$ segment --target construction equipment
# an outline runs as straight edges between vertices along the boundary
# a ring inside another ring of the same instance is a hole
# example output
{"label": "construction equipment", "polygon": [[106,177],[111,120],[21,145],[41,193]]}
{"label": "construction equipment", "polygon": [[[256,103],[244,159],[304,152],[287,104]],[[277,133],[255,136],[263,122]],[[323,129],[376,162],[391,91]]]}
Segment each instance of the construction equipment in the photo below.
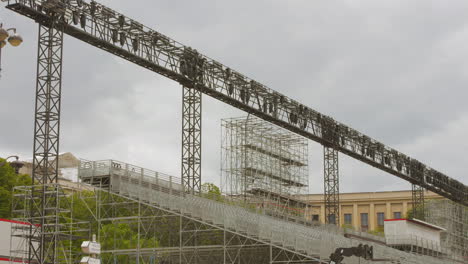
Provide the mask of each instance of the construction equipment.
{"label": "construction equipment", "polygon": [[359,244],[357,247],[343,248],[337,248],[334,253],[333,252],[330,256],[330,264],[341,264],[344,259],[344,257],[356,256],[357,257],[363,258],[366,260],[372,260],[373,258],[373,248],[372,246]]}

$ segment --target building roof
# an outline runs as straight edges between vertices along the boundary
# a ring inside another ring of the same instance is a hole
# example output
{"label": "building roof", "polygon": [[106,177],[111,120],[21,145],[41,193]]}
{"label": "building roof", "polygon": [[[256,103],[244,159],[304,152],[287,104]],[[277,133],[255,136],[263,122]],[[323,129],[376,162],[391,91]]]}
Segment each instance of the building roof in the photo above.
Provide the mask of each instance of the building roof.
{"label": "building roof", "polygon": [[[340,193],[340,201],[347,202],[354,201],[352,202],[367,201],[384,202],[388,201],[405,200],[411,199],[412,195],[412,190],[400,190],[398,191],[393,191],[371,192],[364,192],[344,193]],[[305,200],[311,203],[323,203],[323,192],[318,194],[307,194],[297,195],[296,197],[301,200]],[[430,199],[437,198],[444,198],[439,195],[429,191],[425,191],[425,197]]]}
{"label": "building roof", "polygon": [[0,222],[4,222],[16,224],[23,225],[31,225],[31,223],[20,221],[12,220],[8,219],[4,219],[0,218]]}
{"label": "building roof", "polygon": [[383,220],[386,222],[397,221],[405,221],[413,223],[419,225],[427,227],[440,231],[446,231],[446,229],[436,225],[417,219],[413,218],[413,219],[400,218],[402,219],[387,219]]}

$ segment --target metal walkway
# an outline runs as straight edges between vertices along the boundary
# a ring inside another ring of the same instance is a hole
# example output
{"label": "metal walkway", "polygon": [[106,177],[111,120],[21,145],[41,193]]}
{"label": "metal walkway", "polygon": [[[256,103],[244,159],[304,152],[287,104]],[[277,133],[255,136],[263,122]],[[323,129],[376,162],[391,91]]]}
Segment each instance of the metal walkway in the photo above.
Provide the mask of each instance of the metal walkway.
{"label": "metal walkway", "polygon": [[[380,244],[352,239],[344,237],[343,232],[339,229],[322,226],[308,226],[275,218],[241,207],[183,193],[181,178],[171,176],[113,160],[103,161],[82,161],[79,170],[79,176],[82,182],[90,184],[96,187],[107,189],[111,192],[160,207],[178,214],[198,219],[198,220],[261,242],[265,244],[283,248],[302,256],[326,261],[331,252],[340,247],[347,247],[356,246],[361,243],[373,245],[374,249],[374,259],[380,261],[377,263],[409,263],[420,264],[458,263],[443,259],[416,255],[397,250]],[[359,260],[355,258],[348,258],[345,263],[376,263],[373,261]]]}

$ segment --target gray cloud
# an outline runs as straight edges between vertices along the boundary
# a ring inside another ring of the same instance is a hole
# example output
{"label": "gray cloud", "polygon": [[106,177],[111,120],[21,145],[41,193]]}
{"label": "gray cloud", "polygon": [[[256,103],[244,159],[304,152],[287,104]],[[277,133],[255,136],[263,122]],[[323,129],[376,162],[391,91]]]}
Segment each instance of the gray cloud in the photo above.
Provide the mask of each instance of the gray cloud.
{"label": "gray cloud", "polygon": [[[187,1],[130,1],[104,0],[103,3],[136,19],[263,83],[390,145],[465,183],[468,144],[465,138],[468,133],[468,89],[468,51],[465,47],[468,40],[468,3],[464,1],[429,1],[425,0],[403,1],[265,1]],[[175,175],[180,175],[181,87],[175,83],[67,36],[64,54],[63,104],[61,150],[74,152],[83,159],[117,159]],[[20,48],[7,47],[3,54],[3,75],[0,81],[0,156],[18,153],[25,157],[31,157],[32,147],[37,24],[2,8],[0,12],[1,22],[17,27],[26,40]],[[204,96],[203,137],[203,166],[204,180],[219,183],[220,118],[243,115],[240,111]],[[340,161],[343,191],[366,191],[409,188],[408,183],[341,155]],[[322,192],[322,150],[320,145],[311,142],[310,153],[311,192]]]}

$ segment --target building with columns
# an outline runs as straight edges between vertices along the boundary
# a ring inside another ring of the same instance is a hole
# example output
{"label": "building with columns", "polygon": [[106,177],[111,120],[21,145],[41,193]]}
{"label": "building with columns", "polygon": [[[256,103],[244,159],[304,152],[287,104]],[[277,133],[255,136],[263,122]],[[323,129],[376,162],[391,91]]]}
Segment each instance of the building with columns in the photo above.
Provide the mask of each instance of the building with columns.
{"label": "building with columns", "polygon": [[[384,222],[385,219],[396,219],[405,218],[407,213],[412,207],[412,191],[403,191],[368,192],[346,193],[340,193],[340,214],[339,221],[340,225],[344,225],[351,226],[355,229],[364,231],[383,230]],[[324,205],[323,194],[306,194],[298,197],[311,205],[307,210],[306,217],[313,221],[325,222],[325,209]],[[432,192],[425,191],[425,199],[442,199],[442,197]]]}

